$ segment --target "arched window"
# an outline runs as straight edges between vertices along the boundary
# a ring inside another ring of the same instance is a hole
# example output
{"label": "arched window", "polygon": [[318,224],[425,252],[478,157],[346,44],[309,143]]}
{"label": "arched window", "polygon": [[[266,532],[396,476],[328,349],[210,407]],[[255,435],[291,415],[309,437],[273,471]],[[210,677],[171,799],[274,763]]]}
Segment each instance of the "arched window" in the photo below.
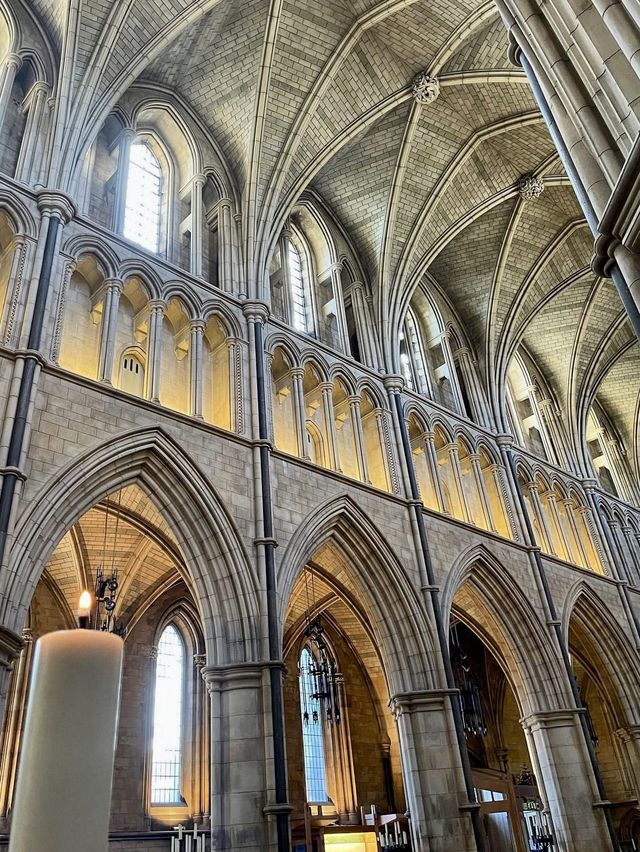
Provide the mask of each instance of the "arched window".
{"label": "arched window", "polygon": [[306,298],[303,275],[302,259],[298,248],[289,240],[288,247],[288,259],[291,299],[291,323],[294,328],[305,333],[308,329],[308,319]]}
{"label": "arched window", "polygon": [[180,805],[183,756],[183,703],[185,668],[185,647],[180,633],[173,624],[169,624],[162,633],[158,645],[155,682],[153,725],[151,788],[151,805]]}
{"label": "arched window", "polygon": [[315,691],[313,673],[314,660],[308,648],[304,646],[299,659],[299,681],[302,727],[306,793],[308,802],[323,803],[328,801],[324,740],[323,721],[320,701],[313,697]]}
{"label": "arched window", "polygon": [[145,142],[137,142],[131,145],[126,194],[123,233],[125,237],[154,253],[158,253],[160,242],[161,201],[162,191],[162,172],[159,160]]}

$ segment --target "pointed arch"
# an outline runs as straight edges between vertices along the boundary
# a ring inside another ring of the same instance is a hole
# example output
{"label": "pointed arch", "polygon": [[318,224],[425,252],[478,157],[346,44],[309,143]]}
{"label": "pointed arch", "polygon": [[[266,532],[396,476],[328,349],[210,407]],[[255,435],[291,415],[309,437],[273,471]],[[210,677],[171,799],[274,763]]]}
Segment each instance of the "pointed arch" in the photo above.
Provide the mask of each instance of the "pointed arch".
{"label": "pointed arch", "polygon": [[465,587],[469,590],[476,612],[471,614],[472,628],[502,664],[505,674],[512,684],[523,716],[535,710],[567,707],[569,695],[559,653],[555,653],[545,625],[514,578],[497,557],[483,545],[475,545],[462,552],[450,570],[443,588],[442,601],[443,619],[450,619],[456,595]]}
{"label": "pointed arch", "polygon": [[302,522],[290,540],[279,568],[279,602],[282,624],[297,577],[323,545],[330,542],[342,553],[348,563],[350,574],[358,588],[360,604],[367,613],[379,648],[391,695],[395,692],[435,688],[436,655],[432,631],[414,583],[390,547],[384,536],[360,507],[347,494],[332,499],[313,510]]}
{"label": "pointed arch", "polygon": [[566,642],[571,647],[571,634],[574,630],[579,634],[580,642],[588,656],[588,664],[593,677],[608,699],[618,718],[618,724],[637,723],[638,715],[637,697],[640,690],[640,666],[637,655],[629,652],[630,644],[619,623],[605,603],[585,580],[580,580],[569,590],[563,611],[562,626]]}
{"label": "pointed arch", "polygon": [[0,616],[4,624],[20,630],[37,582],[59,540],[87,511],[114,491],[135,483],[148,495],[166,520],[181,550],[188,573],[184,579],[198,605],[206,639],[208,659],[212,665],[256,659],[258,654],[259,604],[255,579],[250,570],[248,557],[232,518],[207,478],[178,444],[159,428],[132,431],[118,436],[76,459],[46,483],[17,524],[12,551],[4,578]]}

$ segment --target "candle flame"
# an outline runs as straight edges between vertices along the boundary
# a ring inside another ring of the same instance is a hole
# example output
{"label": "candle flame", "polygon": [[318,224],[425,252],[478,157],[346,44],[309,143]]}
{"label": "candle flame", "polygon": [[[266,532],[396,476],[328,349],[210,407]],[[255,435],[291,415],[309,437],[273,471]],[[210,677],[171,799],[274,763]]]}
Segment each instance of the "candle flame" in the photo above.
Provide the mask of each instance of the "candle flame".
{"label": "candle flame", "polygon": [[92,600],[91,595],[88,591],[84,590],[81,595],[79,602],[79,611],[83,613],[89,613],[91,609]]}

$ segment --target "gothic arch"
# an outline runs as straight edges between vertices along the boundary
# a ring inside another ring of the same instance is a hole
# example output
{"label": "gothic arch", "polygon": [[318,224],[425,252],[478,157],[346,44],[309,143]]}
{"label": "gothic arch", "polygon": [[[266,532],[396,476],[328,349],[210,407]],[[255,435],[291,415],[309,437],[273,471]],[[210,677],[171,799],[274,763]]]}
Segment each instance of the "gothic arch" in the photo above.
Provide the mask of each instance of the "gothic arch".
{"label": "gothic arch", "polygon": [[581,643],[588,654],[588,659],[594,678],[608,698],[611,705],[615,710],[620,725],[629,722],[635,724],[640,716],[640,709],[637,698],[640,687],[640,667],[636,654],[629,653],[629,639],[624,635],[618,622],[605,604],[594,592],[587,582],[583,580],[576,583],[569,592],[563,612],[562,622],[565,639],[569,645],[571,629],[576,629],[580,636]]}
{"label": "gothic arch", "polygon": [[555,653],[545,626],[524,593],[502,563],[483,545],[475,545],[462,552],[451,569],[443,588],[442,609],[445,620],[450,618],[456,594],[465,586],[469,589],[474,606],[474,613],[469,613],[473,628],[503,666],[506,676],[511,683],[523,716],[535,710],[564,708],[569,698],[559,654]]}
{"label": "gothic arch", "polygon": [[279,569],[280,624],[283,624],[289,600],[298,576],[322,545],[330,541],[336,545],[348,562],[352,577],[359,588],[361,605],[368,613],[383,662],[390,693],[434,688],[435,653],[432,632],[416,589],[382,534],[366,514],[346,494],[329,501],[312,511],[302,522],[289,542]]}
{"label": "gothic arch", "polygon": [[[4,578],[4,598],[0,611],[1,622],[15,631],[22,626],[35,586],[58,541],[90,508],[114,491],[135,483],[153,500],[169,525],[182,552],[190,576],[184,578],[200,610],[210,665],[254,660],[258,652],[259,606],[256,586],[249,569],[248,557],[232,519],[208,480],[181,448],[162,429],[144,429],[127,433],[107,442],[72,462],[47,483],[17,523],[12,551]],[[37,539],[33,539],[33,530],[40,530]]]}
{"label": "gothic arch", "polygon": [[106,278],[116,277],[117,272],[120,262],[118,257],[111,247],[98,237],[83,235],[76,235],[67,241],[63,248],[63,253],[70,255],[77,263],[83,255],[91,254],[96,257],[100,264]]}

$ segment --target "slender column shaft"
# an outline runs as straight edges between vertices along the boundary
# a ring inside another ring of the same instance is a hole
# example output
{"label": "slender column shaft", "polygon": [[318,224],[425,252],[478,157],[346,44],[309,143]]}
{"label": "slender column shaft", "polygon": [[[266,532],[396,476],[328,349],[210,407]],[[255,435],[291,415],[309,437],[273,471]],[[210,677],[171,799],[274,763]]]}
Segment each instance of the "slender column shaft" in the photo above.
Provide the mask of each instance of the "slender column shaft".
{"label": "slender column shaft", "polygon": [[18,54],[10,53],[6,57],[0,73],[0,123],[4,124],[4,120],[15,80],[16,74],[22,63],[22,59]]}
{"label": "slender column shaft", "polygon": [[362,427],[361,417],[360,396],[349,396],[349,404],[353,430],[355,439],[360,479],[364,482],[370,482],[369,477],[364,438]]}
{"label": "slender column shaft", "polygon": [[218,205],[218,279],[220,287],[226,292],[233,292],[233,220],[231,212],[231,201],[223,198]]}
{"label": "slender column shaft", "polygon": [[456,490],[457,500],[463,515],[462,520],[472,523],[471,514],[464,490],[462,487],[462,474],[460,464],[458,446],[455,442],[447,446],[448,453],[453,476],[454,486]]}
{"label": "slender column shaft", "polygon": [[475,482],[479,495],[486,528],[495,532],[496,529],[491,510],[486,494],[482,472],[480,464],[480,456],[474,453],[470,458]]}
{"label": "slender column shaft", "polygon": [[307,443],[306,420],[304,405],[304,390],[303,386],[304,368],[293,368],[291,371],[294,411],[298,446],[298,453],[301,458],[309,458]]}
{"label": "slender column shaft", "polygon": [[149,304],[149,325],[147,359],[147,382],[146,395],[148,399],[154,402],[160,402],[160,382],[162,347],[162,329],[166,303],[160,300],[152,300]]}
{"label": "slender column shaft", "polygon": [[28,95],[25,105],[27,112],[27,119],[23,135],[16,171],[16,179],[29,183],[33,183],[39,172],[39,163],[37,157],[39,146],[38,144],[42,129],[45,106],[50,93],[49,86],[43,82],[37,82],[32,88]]}
{"label": "slender column shaft", "polygon": [[203,341],[205,325],[204,321],[200,320],[193,320],[190,325],[190,407],[191,415],[199,418],[203,418]]}
{"label": "slender column shaft", "polygon": [[205,183],[205,179],[204,175],[194,175],[191,186],[191,231],[190,254],[190,269],[192,274],[197,277],[202,277],[203,237],[203,188]]}
{"label": "slender column shaft", "polygon": [[123,286],[123,282],[117,279],[108,279],[105,283],[105,293],[102,320],[98,380],[107,384],[112,384],[112,380],[114,365],[119,301]]}
{"label": "slender column shaft", "polygon": [[327,438],[329,460],[331,468],[336,471],[340,471],[340,466],[338,454],[337,439],[333,403],[333,384],[330,382],[324,382],[320,384],[322,396],[323,410],[325,422],[326,440]]}
{"label": "slender column shaft", "polygon": [[118,233],[122,233],[124,226],[126,195],[128,180],[130,155],[132,143],[136,133],[131,129],[126,129],[122,131],[118,147],[118,160],[114,206],[114,230]]}

